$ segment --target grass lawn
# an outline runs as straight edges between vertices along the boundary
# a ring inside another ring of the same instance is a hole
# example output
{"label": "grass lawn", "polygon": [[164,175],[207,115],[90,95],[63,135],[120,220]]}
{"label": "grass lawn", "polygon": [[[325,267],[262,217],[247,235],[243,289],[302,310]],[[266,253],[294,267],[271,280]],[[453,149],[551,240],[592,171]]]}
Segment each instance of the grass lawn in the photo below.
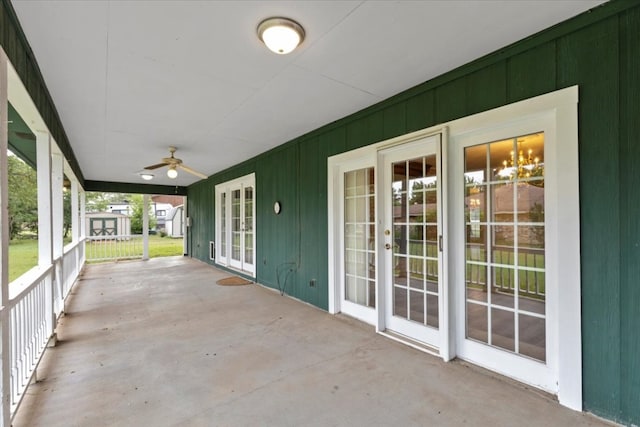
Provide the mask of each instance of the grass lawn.
{"label": "grass lawn", "polygon": [[9,246],[9,283],[33,267],[37,265],[38,261],[38,241],[34,239],[18,239],[14,240],[11,240]]}
{"label": "grass lawn", "polygon": [[[33,267],[37,265],[38,257],[38,242],[34,239],[17,239],[10,241],[9,249],[9,281],[12,281]],[[149,235],[149,254],[150,258],[158,257],[183,255],[183,240],[166,237],[163,238],[157,235]]]}
{"label": "grass lawn", "polygon": [[149,238],[149,254],[150,258],[183,255],[183,239],[178,239],[166,237],[161,237],[157,235],[151,235]]}

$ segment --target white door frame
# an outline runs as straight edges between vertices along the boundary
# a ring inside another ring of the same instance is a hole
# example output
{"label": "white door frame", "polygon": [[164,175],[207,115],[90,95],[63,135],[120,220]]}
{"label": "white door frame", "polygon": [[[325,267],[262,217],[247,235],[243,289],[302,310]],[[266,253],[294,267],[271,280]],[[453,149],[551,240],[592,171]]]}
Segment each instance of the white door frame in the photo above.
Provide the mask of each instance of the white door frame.
{"label": "white door frame", "polygon": [[[255,172],[217,185],[215,187],[215,206],[216,210],[215,233],[215,237],[216,264],[226,267],[236,269],[255,277],[256,233],[255,225],[256,199]],[[247,186],[253,188],[253,199],[252,206],[253,210],[251,227],[253,235],[252,243],[253,263],[246,263],[244,259],[245,255],[244,246],[244,233],[241,237],[240,263],[233,260],[231,256],[232,247],[231,220],[232,207],[231,202],[231,192],[235,190],[240,190],[240,211],[241,219],[243,219],[245,206],[244,199],[244,190]],[[225,209],[226,229],[225,236],[226,256],[222,256],[221,245],[221,222],[222,212],[220,204],[220,199],[222,194],[226,194],[226,204]]]}
{"label": "white door frame", "polygon": [[450,122],[450,167],[448,171],[450,182],[459,182],[463,174],[463,150],[465,145],[498,140],[503,137],[544,130],[545,136],[545,236],[547,295],[547,365],[520,357],[521,363],[514,364],[513,354],[465,339],[464,274],[464,236],[461,226],[464,222],[463,186],[456,184],[450,191],[451,220],[449,233],[452,246],[449,269],[451,286],[455,327],[455,355],[558,395],[561,404],[577,410],[582,410],[580,282],[580,264],[579,247],[580,243],[579,210],[577,114],[578,90],[576,86]]}
{"label": "white door frame", "polygon": [[[375,151],[371,151],[367,146],[341,155],[328,158],[328,184],[330,189],[328,198],[329,244],[329,270],[331,284],[329,286],[329,312],[334,314],[342,312],[371,325],[377,325],[377,315],[375,309],[353,303],[345,299],[344,290],[345,286],[344,233],[344,174],[350,171],[375,167],[376,158]],[[376,274],[375,278],[377,283],[379,274],[376,267]],[[376,306],[378,303],[378,294],[376,285]]]}
{"label": "white door frame", "polygon": [[[329,262],[328,311],[333,314],[344,312],[376,327],[376,332],[385,334],[386,324],[384,309],[386,302],[380,283],[381,273],[384,267],[379,255],[384,253],[384,240],[380,236],[383,231],[383,219],[380,202],[380,180],[378,152],[438,135],[442,138],[441,160],[444,165],[447,157],[446,143],[448,132],[446,127],[439,126],[418,131],[330,157],[328,163],[328,258]],[[376,167],[376,235],[376,310],[349,310],[349,306],[343,302],[342,294],[344,285],[343,278],[343,248],[344,248],[342,219],[344,215],[343,206],[343,175],[345,171],[366,167]],[[451,316],[447,313],[450,307],[448,286],[442,286],[439,303],[441,342],[438,355],[445,360],[451,360],[450,343],[449,324]],[[443,239],[443,279],[446,284],[447,252],[448,238],[444,232]],[[443,221],[446,221],[448,200],[444,196],[442,202]],[[442,186],[446,185],[447,174],[442,172]],[[432,353],[427,347],[415,346],[420,350]],[[445,222],[442,229],[447,229]],[[390,338],[399,339],[395,335]],[[410,341],[405,344],[413,345]]]}
{"label": "white door frame", "polygon": [[[545,138],[551,138],[545,148],[545,179],[548,192],[545,197],[557,201],[546,206],[546,234],[563,235],[546,246],[546,256],[555,260],[547,268],[546,279],[561,284],[547,304],[547,308],[554,320],[553,342],[548,342],[549,354],[553,352],[556,387],[533,384],[557,394],[560,404],[576,410],[582,410],[582,363],[581,332],[580,245],[578,165],[578,87],[574,86],[425,129],[328,158],[328,201],[329,313],[341,313],[339,265],[341,253],[340,238],[335,215],[341,201],[337,196],[339,186],[335,171],[341,162],[358,157],[375,156],[379,150],[423,138],[438,133],[443,134],[443,180],[450,183],[448,194],[443,202],[444,216],[450,220],[443,233],[445,264],[448,276],[441,292],[447,315],[440,325],[443,335],[440,356],[447,361],[457,356],[461,338],[460,301],[464,299],[464,291],[459,285],[464,282],[463,271],[464,256],[460,256],[460,247],[464,237],[459,229],[464,222],[464,213],[454,207],[461,199],[462,188],[455,188],[463,175],[463,167],[460,161],[461,142],[471,134],[492,131],[499,133],[499,129],[535,117],[545,117],[553,122],[545,132]],[[382,299],[384,296],[378,293],[377,303],[376,332],[384,333],[385,323]],[[511,372],[506,372],[498,366],[486,367],[523,381]],[[383,239],[377,238],[377,254],[384,253]],[[377,212],[378,236],[382,229],[380,217]],[[551,159],[559,159],[555,164]]]}

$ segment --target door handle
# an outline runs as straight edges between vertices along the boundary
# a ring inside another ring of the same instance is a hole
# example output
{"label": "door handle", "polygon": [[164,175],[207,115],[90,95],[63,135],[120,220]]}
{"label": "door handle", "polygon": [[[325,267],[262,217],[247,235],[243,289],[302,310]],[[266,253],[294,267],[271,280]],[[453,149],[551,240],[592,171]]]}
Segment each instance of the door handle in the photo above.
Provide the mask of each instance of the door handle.
{"label": "door handle", "polygon": [[385,249],[390,250],[391,248],[391,244],[387,243],[385,245]]}

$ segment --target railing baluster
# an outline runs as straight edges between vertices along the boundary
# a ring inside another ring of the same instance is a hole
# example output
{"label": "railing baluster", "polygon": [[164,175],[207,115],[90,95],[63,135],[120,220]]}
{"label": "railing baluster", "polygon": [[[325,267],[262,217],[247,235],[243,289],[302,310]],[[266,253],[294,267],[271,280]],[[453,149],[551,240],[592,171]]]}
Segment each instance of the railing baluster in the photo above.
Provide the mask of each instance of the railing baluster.
{"label": "railing baluster", "polygon": [[[85,253],[85,240],[76,243],[74,247],[66,249],[62,259],[57,260],[30,283],[10,282],[10,298],[6,307],[9,312],[8,318],[10,335],[9,340],[10,385],[9,389],[12,414],[16,410],[33,375],[55,325],[50,325],[48,317],[49,307],[53,304],[57,312],[71,289],[71,286],[79,275]],[[53,286],[50,294],[47,286]],[[55,301],[48,300],[51,296]]]}
{"label": "railing baluster", "polygon": [[[79,259],[83,258],[87,261],[99,261],[131,259],[138,259],[142,258],[142,235],[118,235],[116,236],[91,236],[87,238],[87,247],[84,253],[80,252]],[[423,273],[423,267],[416,265],[410,264],[411,272]],[[66,270],[73,270],[70,266]]]}

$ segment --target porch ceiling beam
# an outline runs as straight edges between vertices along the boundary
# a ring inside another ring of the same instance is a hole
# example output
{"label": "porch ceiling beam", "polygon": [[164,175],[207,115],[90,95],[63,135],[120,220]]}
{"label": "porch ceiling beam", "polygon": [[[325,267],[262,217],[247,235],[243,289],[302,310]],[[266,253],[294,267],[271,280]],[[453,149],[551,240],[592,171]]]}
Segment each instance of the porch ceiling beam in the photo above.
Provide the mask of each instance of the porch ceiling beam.
{"label": "porch ceiling beam", "polygon": [[104,192],[129,193],[137,194],[170,195],[174,195],[187,196],[187,187],[177,186],[152,185],[146,184],[136,184],[119,182],[97,181],[92,181],[88,180],[84,182],[84,187],[85,191]]}

